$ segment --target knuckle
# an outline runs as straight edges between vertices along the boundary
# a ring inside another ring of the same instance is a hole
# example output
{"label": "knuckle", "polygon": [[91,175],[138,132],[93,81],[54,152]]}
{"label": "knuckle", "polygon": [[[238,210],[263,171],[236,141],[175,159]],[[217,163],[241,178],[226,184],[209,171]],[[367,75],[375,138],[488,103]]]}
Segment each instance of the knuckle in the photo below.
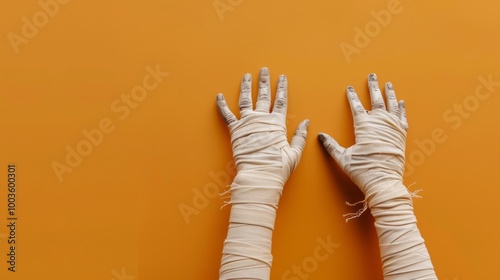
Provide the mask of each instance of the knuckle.
{"label": "knuckle", "polygon": [[278,90],[282,91],[286,90],[287,86],[287,83],[284,81],[280,82],[278,84]]}
{"label": "knuckle", "polygon": [[258,98],[262,100],[270,100],[270,97],[268,92],[267,89],[261,89],[260,93],[259,91],[259,96]]}
{"label": "knuckle", "polygon": [[244,94],[250,94],[251,92],[251,90],[249,86],[245,86],[245,84],[241,89],[241,93]]}
{"label": "knuckle", "polygon": [[400,115],[401,113],[400,108],[399,110],[399,106],[395,105],[391,105],[390,109],[391,111],[392,112],[397,115]]}
{"label": "knuckle", "polygon": [[360,102],[360,101],[359,97],[355,94],[351,94],[350,96],[352,101],[359,102]]}
{"label": "knuckle", "polygon": [[243,82],[241,85],[241,89],[244,90],[245,90],[249,91],[251,87],[251,82]]}
{"label": "knuckle", "polygon": [[329,153],[332,154],[335,152],[335,148],[331,143],[327,143],[326,148]]}
{"label": "knuckle", "polygon": [[287,101],[283,98],[278,98],[275,102],[275,104],[276,108],[280,108],[279,109],[283,108],[287,105]]}
{"label": "knuckle", "polygon": [[382,109],[386,106],[385,105],[382,99],[379,98],[379,99],[374,100],[372,103],[372,108],[375,109]]}
{"label": "knuckle", "polygon": [[226,124],[229,124],[235,121],[236,121],[236,119],[235,115],[231,114],[227,114],[225,118]]}
{"label": "knuckle", "polygon": [[307,132],[302,130],[297,130],[294,134],[295,137],[299,137],[305,139],[306,139],[307,135]]}
{"label": "knuckle", "polygon": [[240,110],[247,109],[251,108],[252,104],[251,100],[247,98],[242,98],[240,101],[239,106]]}
{"label": "knuckle", "polygon": [[356,106],[354,109],[354,114],[356,115],[364,113],[366,113],[366,110],[361,106]]}
{"label": "knuckle", "polygon": [[216,102],[218,103],[217,104],[219,108],[223,108],[228,106],[227,105],[225,101],[224,100],[220,100]]}

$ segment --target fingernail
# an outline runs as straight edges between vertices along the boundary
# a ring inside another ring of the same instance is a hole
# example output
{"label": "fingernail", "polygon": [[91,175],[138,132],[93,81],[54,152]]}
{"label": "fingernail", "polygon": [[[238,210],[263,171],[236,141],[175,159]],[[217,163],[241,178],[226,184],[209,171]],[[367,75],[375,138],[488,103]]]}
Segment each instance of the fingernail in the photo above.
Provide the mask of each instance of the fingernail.
{"label": "fingernail", "polygon": [[393,89],[393,84],[391,82],[387,82],[389,83],[386,83],[388,89],[393,90],[394,88]]}
{"label": "fingernail", "polygon": [[281,88],[285,88],[287,85],[287,80],[285,75],[280,75],[279,78],[278,83],[278,87]]}
{"label": "fingernail", "polygon": [[377,75],[375,73],[371,73],[368,78],[369,81],[376,82],[377,80]]}
{"label": "fingernail", "polygon": [[265,76],[269,75],[269,69],[267,67],[263,67],[262,69],[261,67],[260,74]]}
{"label": "fingernail", "polygon": [[353,87],[352,86],[348,86],[347,88],[348,92],[353,92],[351,93],[355,92]]}
{"label": "fingernail", "polygon": [[306,130],[309,126],[310,122],[310,120],[305,120],[305,124]]}
{"label": "fingernail", "polygon": [[322,134],[318,134],[318,140],[322,143],[326,140],[325,136]]}
{"label": "fingernail", "polygon": [[243,80],[246,82],[250,82],[251,80],[251,75],[250,73],[246,73],[243,77]]}

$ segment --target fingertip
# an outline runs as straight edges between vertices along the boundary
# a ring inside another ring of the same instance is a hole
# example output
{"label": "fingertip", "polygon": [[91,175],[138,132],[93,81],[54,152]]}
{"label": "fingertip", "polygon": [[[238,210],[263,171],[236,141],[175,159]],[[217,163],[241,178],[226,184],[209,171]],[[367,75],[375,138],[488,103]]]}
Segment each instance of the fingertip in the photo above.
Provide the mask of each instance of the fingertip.
{"label": "fingertip", "polygon": [[308,127],[309,123],[308,120],[304,120],[300,122],[297,127],[295,131],[297,132],[302,131],[306,130],[305,131],[307,132]]}
{"label": "fingertip", "polygon": [[306,129],[307,130],[309,126],[310,122],[310,120],[309,119],[305,119],[303,122],[304,125]]}
{"label": "fingertip", "polygon": [[319,133],[318,134],[318,139],[323,145],[326,140],[326,138],[325,133],[321,133],[323,132]]}
{"label": "fingertip", "polygon": [[302,135],[307,135],[307,132],[309,124],[309,120],[307,119],[302,121],[301,121],[299,125],[297,126],[296,131],[295,130],[296,135],[300,133],[304,134]]}
{"label": "fingertip", "polygon": [[328,142],[333,140],[335,142],[333,138],[328,134],[326,133],[321,132],[319,133],[318,134],[318,140],[323,144],[326,146],[328,143]]}
{"label": "fingertip", "polygon": [[318,135],[318,139],[322,144],[322,145],[331,157],[338,161],[339,158],[344,149],[344,148],[339,145],[336,140],[332,138],[332,137],[325,133],[319,133]]}
{"label": "fingertip", "polygon": [[219,101],[224,100],[224,97],[222,93],[218,93],[216,96],[216,101]]}
{"label": "fingertip", "polygon": [[370,73],[368,76],[368,81],[373,82],[374,82],[378,81],[377,76],[375,73]]}
{"label": "fingertip", "polygon": [[286,76],[283,74],[279,76],[278,83],[278,92],[285,92],[286,95],[286,91],[288,84],[288,82]]}
{"label": "fingertip", "polygon": [[385,86],[386,86],[386,88],[390,90],[394,90],[393,84],[391,82],[387,82]]}
{"label": "fingertip", "polygon": [[243,81],[246,82],[250,82],[251,80],[251,74],[249,73],[245,73],[243,76]]}
{"label": "fingertip", "polygon": [[307,126],[306,121],[308,120],[303,120],[299,125],[295,131],[295,133],[291,140],[290,146],[294,149],[295,149],[301,153],[305,146],[307,135],[308,135],[307,130]]}

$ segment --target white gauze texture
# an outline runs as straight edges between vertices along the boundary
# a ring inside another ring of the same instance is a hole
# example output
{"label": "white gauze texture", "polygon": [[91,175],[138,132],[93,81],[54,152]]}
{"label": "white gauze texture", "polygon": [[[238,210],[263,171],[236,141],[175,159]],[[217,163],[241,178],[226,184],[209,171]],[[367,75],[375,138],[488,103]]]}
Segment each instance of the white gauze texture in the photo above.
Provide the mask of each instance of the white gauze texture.
{"label": "white gauze texture", "polygon": [[[219,279],[269,279],[272,262],[271,250],[272,236],[278,203],[283,190],[284,184],[298,163],[301,152],[299,148],[289,145],[286,138],[285,115],[277,113],[268,113],[252,112],[229,125],[234,157],[237,170],[237,174],[230,188],[230,198],[231,210],[228,233],[224,246]],[[299,137],[294,137],[292,141],[305,141]]]}
{"label": "white gauze texture", "polygon": [[365,200],[375,220],[375,225],[378,235],[383,265],[384,279],[388,280],[437,279],[429,254],[416,224],[411,195],[402,181],[404,171],[406,131],[405,126],[398,117],[383,110],[371,110],[368,114],[355,117],[354,122],[355,126],[356,144],[345,150],[345,155],[341,158],[339,163],[365,195]]}

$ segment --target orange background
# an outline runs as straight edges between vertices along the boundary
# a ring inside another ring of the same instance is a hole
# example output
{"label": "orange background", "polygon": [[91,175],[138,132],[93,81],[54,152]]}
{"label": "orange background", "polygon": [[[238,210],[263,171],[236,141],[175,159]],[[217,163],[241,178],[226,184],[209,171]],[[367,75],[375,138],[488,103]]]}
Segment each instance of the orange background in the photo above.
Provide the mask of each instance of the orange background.
{"label": "orange background", "polygon": [[[199,209],[185,221],[178,207],[195,207],[192,200],[218,182],[211,174],[223,181],[227,163],[232,161],[228,130],[216,111],[215,94],[223,91],[231,108],[236,112],[240,78],[247,71],[256,77],[261,66],[270,67],[274,85],[278,75],[285,72],[289,79],[289,137],[303,118],[311,119],[308,139],[301,163],[288,182],[280,204],[273,242],[272,279],[282,279],[285,272],[314,255],[318,237],[330,239],[341,246],[307,276],[311,279],[383,279],[373,219],[367,214],[346,224],[341,214],[354,211],[343,202],[362,200],[361,192],[340,172],[315,138],[321,130],[329,133],[345,146],[353,143],[352,120],[343,90],[352,84],[368,108],[367,74],[377,72],[381,83],[392,80],[399,98],[406,100],[410,127],[407,146],[407,160],[416,170],[405,175],[405,183],[415,189],[423,188],[422,199],[415,199],[415,211],[439,279],[494,279],[497,274],[500,229],[497,224],[499,188],[496,183],[500,156],[495,121],[499,119],[500,86],[493,87],[489,97],[479,101],[474,95],[480,76],[500,81],[498,1],[346,1],[277,1],[219,0],[231,8],[218,14],[213,1],[68,1],[26,42],[14,47],[9,38],[10,32],[22,36],[23,16],[33,22],[33,15],[43,10],[37,1],[4,0],[0,12],[0,110],[1,114],[0,167],[0,279],[217,279],[223,241],[227,230],[229,207],[219,210],[223,202],[213,197],[196,201]],[[6,184],[7,163],[16,163],[18,180],[17,201],[17,273],[7,272]],[[55,161],[65,163],[67,145],[74,148],[85,139],[82,130],[93,130],[107,117],[114,126],[71,173],[65,173],[60,183],[51,165]],[[138,86],[156,65],[170,74],[122,120],[111,108],[112,103]],[[362,30],[368,25],[371,37],[347,60],[340,47],[343,42],[355,46],[356,27]],[[383,27],[374,23],[373,11],[387,10],[389,5],[400,5]],[[447,140],[429,144],[434,129],[441,129]],[[462,116],[454,112],[454,104],[465,103],[470,112]],[[427,143],[427,148],[419,148],[418,141]]]}

